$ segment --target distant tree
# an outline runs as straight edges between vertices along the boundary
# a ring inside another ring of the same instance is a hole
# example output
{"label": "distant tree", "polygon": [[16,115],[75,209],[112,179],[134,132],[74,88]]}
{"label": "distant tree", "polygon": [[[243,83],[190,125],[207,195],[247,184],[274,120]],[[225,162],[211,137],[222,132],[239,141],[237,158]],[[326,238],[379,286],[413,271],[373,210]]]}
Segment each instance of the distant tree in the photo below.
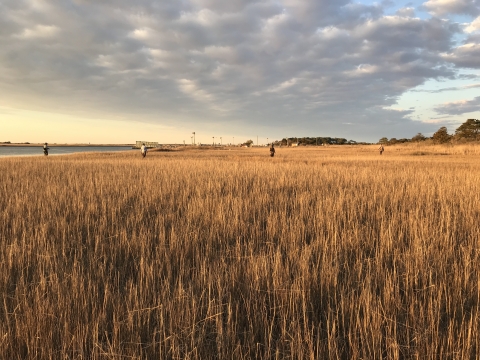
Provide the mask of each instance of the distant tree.
{"label": "distant tree", "polygon": [[254,142],[251,140],[249,140],[244,143],[244,144],[249,147],[251,147]]}
{"label": "distant tree", "polygon": [[461,138],[471,139],[473,140],[478,138],[480,134],[480,120],[472,119],[468,119],[468,120],[458,127],[455,132],[456,137]]}
{"label": "distant tree", "polygon": [[398,141],[396,138],[391,138],[388,142],[388,144],[393,145],[399,142]]}
{"label": "distant tree", "polygon": [[432,137],[434,143],[439,144],[445,143],[451,140],[451,135],[449,135],[446,127],[442,127],[434,133]]}
{"label": "distant tree", "polygon": [[413,137],[412,137],[411,141],[414,142],[418,142],[426,140],[426,137],[421,133],[416,133],[418,134]]}
{"label": "distant tree", "polygon": [[388,138],[386,137],[382,137],[379,141],[380,144],[387,144],[388,142]]}

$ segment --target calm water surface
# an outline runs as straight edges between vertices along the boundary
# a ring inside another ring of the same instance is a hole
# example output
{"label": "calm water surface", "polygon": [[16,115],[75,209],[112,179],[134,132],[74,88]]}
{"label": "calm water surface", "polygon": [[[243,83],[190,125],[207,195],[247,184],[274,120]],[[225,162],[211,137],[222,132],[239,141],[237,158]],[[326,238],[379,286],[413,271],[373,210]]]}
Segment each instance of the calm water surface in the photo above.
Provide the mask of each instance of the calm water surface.
{"label": "calm water surface", "polygon": [[[105,152],[122,151],[131,150],[132,148],[128,146],[117,146],[113,147],[107,146],[102,147],[90,146],[91,147],[69,146],[59,147],[53,146],[49,146],[49,155],[60,155],[84,152]],[[15,146],[0,146],[0,157],[21,156],[30,156],[34,155],[43,156],[43,146],[33,146],[29,147]]]}

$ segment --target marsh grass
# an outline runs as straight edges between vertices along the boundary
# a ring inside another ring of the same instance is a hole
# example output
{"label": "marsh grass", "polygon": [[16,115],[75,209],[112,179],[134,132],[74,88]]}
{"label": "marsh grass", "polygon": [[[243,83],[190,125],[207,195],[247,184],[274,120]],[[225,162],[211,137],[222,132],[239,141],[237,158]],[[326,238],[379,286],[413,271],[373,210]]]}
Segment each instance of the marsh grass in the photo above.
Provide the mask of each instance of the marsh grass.
{"label": "marsh grass", "polygon": [[2,297],[0,316],[0,357],[11,359],[116,359],[125,358],[150,359],[322,359],[475,359],[480,352],[479,313],[479,267],[480,211],[479,158],[452,149],[449,156],[411,156],[412,148],[388,149],[381,158],[375,147],[332,147],[324,149],[277,149],[276,158],[269,158],[267,149],[152,152],[143,160],[137,152],[86,154],[52,157],[0,159],[0,290]]}
{"label": "marsh grass", "polygon": [[419,156],[432,155],[436,156],[441,155],[439,156],[446,155],[450,155],[450,154],[443,152],[431,152],[419,151],[416,151],[411,153],[411,155],[415,156]]}
{"label": "marsh grass", "polygon": [[398,152],[403,155],[408,150],[415,152],[423,152],[427,155],[462,155],[471,156],[480,155],[480,142],[473,142],[461,144],[454,144],[450,143],[446,144],[433,144],[430,139],[422,142],[414,143],[410,143],[398,144],[391,146],[386,146],[386,152],[391,151]]}

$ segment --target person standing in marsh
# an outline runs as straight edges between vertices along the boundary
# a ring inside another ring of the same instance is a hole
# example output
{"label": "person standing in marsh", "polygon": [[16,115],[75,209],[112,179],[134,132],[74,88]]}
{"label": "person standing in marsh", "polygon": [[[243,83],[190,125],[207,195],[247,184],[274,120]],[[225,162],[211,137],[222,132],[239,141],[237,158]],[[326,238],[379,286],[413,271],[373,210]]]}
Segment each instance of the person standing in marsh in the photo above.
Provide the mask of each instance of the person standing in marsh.
{"label": "person standing in marsh", "polygon": [[43,151],[45,156],[48,156],[48,152],[49,148],[48,147],[48,143],[45,143],[43,147]]}
{"label": "person standing in marsh", "polygon": [[274,157],[275,153],[275,150],[274,145],[272,142],[270,149],[270,156],[273,157]]}
{"label": "person standing in marsh", "polygon": [[147,146],[146,148],[145,144],[142,144],[141,149],[141,153],[143,158],[145,158],[147,153]]}
{"label": "person standing in marsh", "polygon": [[384,151],[384,148],[382,143],[378,149],[380,153],[381,156]]}

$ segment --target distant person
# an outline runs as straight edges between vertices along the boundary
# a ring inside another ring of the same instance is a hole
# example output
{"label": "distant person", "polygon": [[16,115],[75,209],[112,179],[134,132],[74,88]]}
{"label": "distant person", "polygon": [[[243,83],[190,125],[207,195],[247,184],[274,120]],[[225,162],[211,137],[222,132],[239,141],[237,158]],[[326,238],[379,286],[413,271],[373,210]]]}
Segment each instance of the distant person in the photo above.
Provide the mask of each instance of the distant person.
{"label": "distant person", "polygon": [[45,156],[48,156],[48,152],[49,148],[48,147],[48,143],[45,143],[43,147],[43,151]]}
{"label": "distant person", "polygon": [[146,148],[145,144],[142,144],[141,149],[141,153],[143,158],[145,158],[147,153],[147,146]]}
{"label": "distant person", "polygon": [[378,149],[380,153],[381,156],[384,151],[384,148],[382,143]]}
{"label": "distant person", "polygon": [[274,145],[272,142],[270,149],[270,156],[273,157],[274,157],[275,153],[275,150]]}

